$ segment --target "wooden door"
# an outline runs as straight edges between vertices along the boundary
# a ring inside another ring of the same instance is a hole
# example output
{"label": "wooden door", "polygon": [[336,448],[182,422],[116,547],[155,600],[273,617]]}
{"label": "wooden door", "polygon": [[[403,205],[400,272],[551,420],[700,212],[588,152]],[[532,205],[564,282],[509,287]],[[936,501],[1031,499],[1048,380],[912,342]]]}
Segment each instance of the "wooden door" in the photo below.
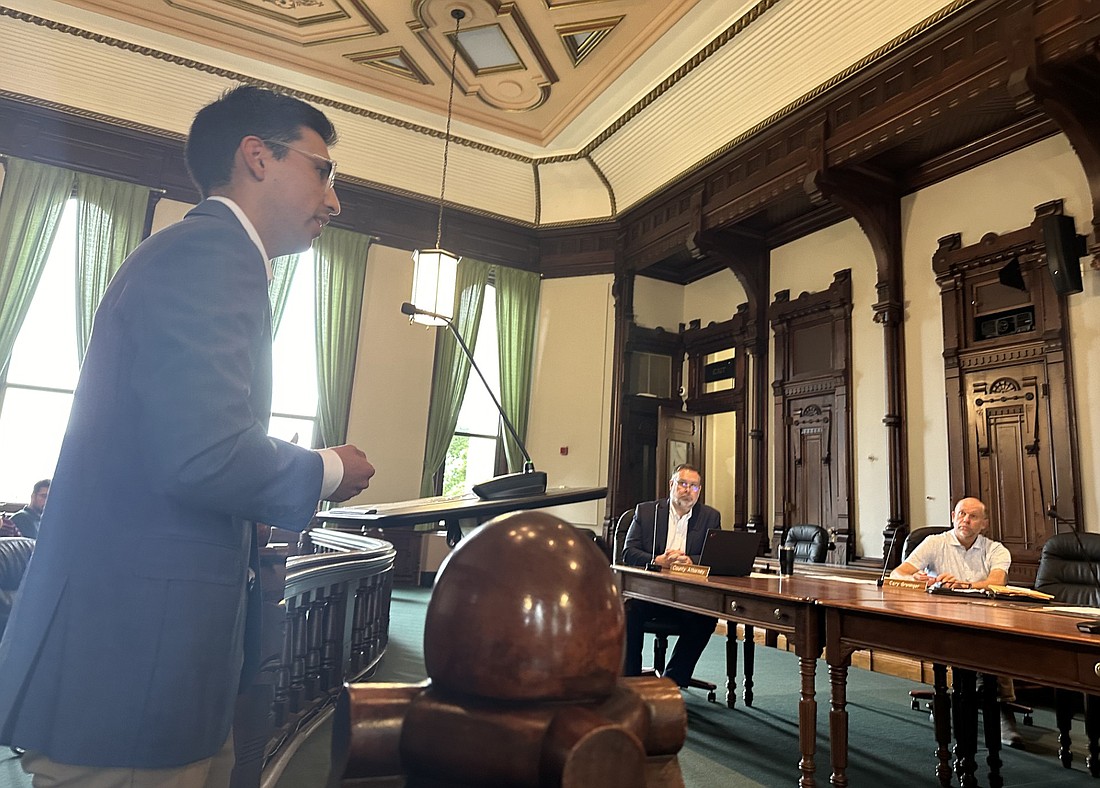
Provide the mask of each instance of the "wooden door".
{"label": "wooden door", "polygon": [[[675,467],[685,463],[696,466],[705,480],[703,417],[662,405],[659,410],[658,429],[656,499],[668,496],[668,482]],[[703,501],[704,492],[698,500]]]}
{"label": "wooden door", "polygon": [[1037,563],[1042,544],[1053,531],[1046,511],[1050,505],[1051,480],[1054,476],[1050,447],[1052,443],[1049,389],[1042,363],[1026,363],[998,369],[978,370],[966,375],[968,434],[974,442],[972,456],[975,461],[967,465],[967,489],[988,504],[990,522],[990,537],[1005,544],[1019,568]]}
{"label": "wooden door", "polygon": [[789,402],[791,409],[788,421],[788,466],[793,471],[788,477],[789,486],[787,499],[792,507],[789,516],[789,524],[813,523],[830,528],[834,526],[835,481],[831,466],[834,454],[833,417],[832,396],[800,399]]}

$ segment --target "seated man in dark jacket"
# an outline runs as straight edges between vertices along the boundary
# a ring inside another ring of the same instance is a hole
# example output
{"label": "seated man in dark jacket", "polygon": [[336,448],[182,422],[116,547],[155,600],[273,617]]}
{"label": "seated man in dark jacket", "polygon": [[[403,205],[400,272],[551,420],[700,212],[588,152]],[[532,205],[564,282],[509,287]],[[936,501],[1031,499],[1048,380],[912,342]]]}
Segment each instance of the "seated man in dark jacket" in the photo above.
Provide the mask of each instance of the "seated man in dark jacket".
{"label": "seated man in dark jacket", "polygon": [[[651,562],[663,567],[678,563],[698,563],[707,530],[720,527],[720,513],[704,504],[697,504],[702,484],[701,475],[696,468],[685,464],[677,467],[670,478],[668,499],[638,504],[627,532],[622,557],[624,565],[645,566]],[[716,626],[717,618],[671,608],[645,600],[631,599],[626,602],[626,646],[624,676],[640,676],[642,664],[643,628],[646,621],[656,619],[673,622],[680,633],[663,675],[674,680],[681,687],[687,686],[696,664]]]}
{"label": "seated man in dark jacket", "polygon": [[25,537],[37,539],[39,527],[47,500],[51,481],[50,479],[44,479],[35,483],[30,502],[21,510],[11,516],[11,522],[19,529],[19,534]]}

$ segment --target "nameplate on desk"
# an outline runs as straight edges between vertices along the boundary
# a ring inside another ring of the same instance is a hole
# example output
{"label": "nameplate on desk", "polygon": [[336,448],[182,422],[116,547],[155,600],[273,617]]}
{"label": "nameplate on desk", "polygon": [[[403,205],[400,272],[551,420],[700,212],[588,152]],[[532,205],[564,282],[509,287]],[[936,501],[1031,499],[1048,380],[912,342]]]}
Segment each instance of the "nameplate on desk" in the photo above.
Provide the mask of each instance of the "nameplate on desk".
{"label": "nameplate on desk", "polygon": [[676,573],[701,577],[708,577],[710,571],[710,567],[693,564],[672,564],[669,568],[672,573]]}
{"label": "nameplate on desk", "polygon": [[883,588],[895,588],[915,590],[926,591],[926,585],[924,582],[892,578],[888,578],[883,581]]}

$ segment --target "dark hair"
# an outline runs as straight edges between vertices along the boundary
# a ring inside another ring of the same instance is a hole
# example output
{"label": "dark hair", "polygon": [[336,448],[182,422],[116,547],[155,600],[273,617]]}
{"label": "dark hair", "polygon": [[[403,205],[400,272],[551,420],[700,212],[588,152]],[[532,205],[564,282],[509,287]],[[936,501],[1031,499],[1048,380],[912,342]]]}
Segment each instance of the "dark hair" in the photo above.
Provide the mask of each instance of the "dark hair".
{"label": "dark hair", "polygon": [[49,488],[51,484],[51,479],[47,478],[48,479],[43,479],[35,483],[32,494],[37,494],[44,488]]}
{"label": "dark hair", "polygon": [[[195,116],[190,129],[185,150],[186,163],[192,179],[204,199],[215,189],[230,182],[236,149],[244,137],[254,135],[262,139],[288,143],[299,139],[303,127],[313,129],[329,146],[336,142],[336,133],[332,124],[320,110],[297,98],[260,87],[245,85],[228,90],[216,101],[202,108]],[[281,159],[287,154],[287,150],[277,147],[273,151],[274,156]]]}
{"label": "dark hair", "polygon": [[702,475],[700,471],[696,466],[686,463],[681,463],[674,468],[670,477],[670,481],[676,478],[681,470],[686,470],[699,475],[701,482],[702,478]]}

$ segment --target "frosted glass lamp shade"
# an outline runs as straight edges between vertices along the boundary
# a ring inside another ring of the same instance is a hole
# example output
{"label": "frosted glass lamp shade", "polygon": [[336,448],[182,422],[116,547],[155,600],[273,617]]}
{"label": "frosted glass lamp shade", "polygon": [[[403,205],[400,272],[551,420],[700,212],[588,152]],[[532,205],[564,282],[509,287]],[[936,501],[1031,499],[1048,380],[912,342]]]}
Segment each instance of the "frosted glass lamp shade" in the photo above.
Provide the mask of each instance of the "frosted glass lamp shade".
{"label": "frosted glass lamp shade", "polygon": [[[453,314],[457,269],[459,258],[442,249],[414,250],[414,274],[412,302],[416,308],[451,318]],[[424,315],[413,315],[412,320],[427,325],[444,325],[444,321]]]}

